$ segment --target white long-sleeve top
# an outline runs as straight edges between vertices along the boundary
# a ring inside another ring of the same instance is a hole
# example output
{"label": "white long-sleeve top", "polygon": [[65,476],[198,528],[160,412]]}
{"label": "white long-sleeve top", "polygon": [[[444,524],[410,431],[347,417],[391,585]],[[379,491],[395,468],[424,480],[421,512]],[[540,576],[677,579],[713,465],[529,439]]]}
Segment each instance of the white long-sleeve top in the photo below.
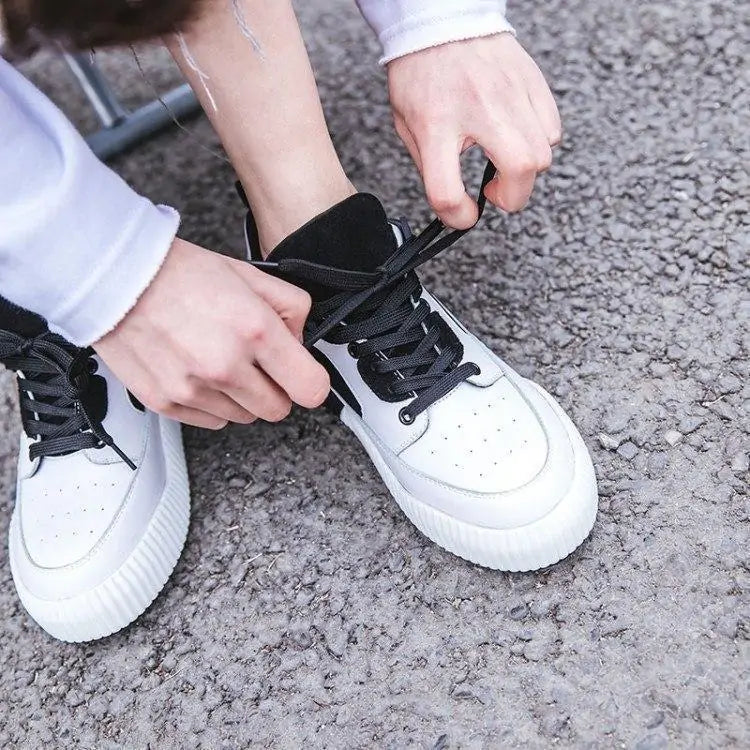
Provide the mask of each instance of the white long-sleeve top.
{"label": "white long-sleeve top", "polygon": [[[63,113],[8,63],[0,59],[0,295],[47,318],[51,328],[79,346],[91,343],[109,331],[126,315],[160,268],[177,231],[180,218],[174,209],[156,205],[138,194],[96,158]],[[505,0],[357,0],[363,14],[378,35],[383,47],[382,63],[409,53],[447,42],[511,30],[504,16]]]}

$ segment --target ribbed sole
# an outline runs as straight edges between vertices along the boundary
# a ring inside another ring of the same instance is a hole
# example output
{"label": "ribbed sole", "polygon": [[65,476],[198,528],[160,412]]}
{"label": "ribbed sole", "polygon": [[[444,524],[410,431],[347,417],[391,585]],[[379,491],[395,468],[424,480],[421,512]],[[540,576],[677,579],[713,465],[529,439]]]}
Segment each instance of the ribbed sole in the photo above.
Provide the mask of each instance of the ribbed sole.
{"label": "ribbed sole", "polygon": [[420,500],[406,490],[389,467],[359,416],[345,405],[340,418],[358,437],[397,503],[412,523],[428,538],[443,548],[474,563],[493,569],[508,571],[529,571],[546,567],[566,557],[584,541],[593,528],[598,508],[598,495],[594,471],[585,446],[577,434],[571,435],[575,456],[574,479],[568,492],[546,516],[526,525],[508,529],[497,529],[478,526],[450,516]]}
{"label": "ribbed sole", "polygon": [[19,534],[18,519],[15,511],[11,522],[9,544],[10,562],[18,595],[29,614],[42,628],[55,638],[69,642],[90,641],[110,635],[130,624],[146,610],[164,586],[176,565],[184,545],[189,525],[190,503],[188,478],[179,423],[161,417],[161,430],[167,469],[165,490],[144,534],[122,566],[107,579],[91,590],[68,599],[51,601],[38,598],[26,589],[14,571],[14,560],[17,553],[22,554],[15,539]]}

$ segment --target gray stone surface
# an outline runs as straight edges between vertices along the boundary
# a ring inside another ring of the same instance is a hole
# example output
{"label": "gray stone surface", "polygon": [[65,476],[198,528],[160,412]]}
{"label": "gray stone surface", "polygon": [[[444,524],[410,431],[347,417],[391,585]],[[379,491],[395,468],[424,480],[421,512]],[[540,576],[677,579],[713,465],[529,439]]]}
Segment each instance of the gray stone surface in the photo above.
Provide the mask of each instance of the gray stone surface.
{"label": "gray stone surface", "polygon": [[[539,574],[509,575],[480,569],[445,553],[422,538],[398,511],[362,450],[341,425],[324,413],[296,413],[285,424],[230,428],[218,435],[186,430],[195,506],[185,553],[164,593],[136,625],[100,643],[73,647],[51,641],[27,618],[15,597],[4,545],[0,551],[0,747],[164,748],[307,747],[348,748],[747,747],[750,664],[750,501],[748,497],[750,158],[750,5],[726,0],[667,1],[551,0],[513,13],[520,35],[552,79],[565,123],[565,141],[527,211],[509,218],[494,212],[455,250],[425,269],[427,280],[461,317],[507,360],[554,392],[577,422],[593,454],[601,487],[601,509],[592,537],[573,557]],[[391,131],[382,74],[374,69],[375,46],[346,0],[305,3],[303,16],[330,123],[345,166],[361,187],[377,191],[394,211],[424,221],[428,216],[414,170]],[[175,130],[115,163],[118,170],[143,191],[184,211],[186,236],[221,251],[239,252],[241,210],[233,196],[231,170],[194,143],[218,144],[204,120],[188,124],[194,136]],[[0,391],[0,531],[6,532],[12,505],[17,421],[7,375]],[[42,56],[24,68],[73,113],[81,108],[59,63]],[[131,102],[150,93],[127,53],[104,60]],[[147,75],[161,88],[176,80],[160,53],[142,52]],[[470,179],[478,179],[480,159],[469,159]]]}

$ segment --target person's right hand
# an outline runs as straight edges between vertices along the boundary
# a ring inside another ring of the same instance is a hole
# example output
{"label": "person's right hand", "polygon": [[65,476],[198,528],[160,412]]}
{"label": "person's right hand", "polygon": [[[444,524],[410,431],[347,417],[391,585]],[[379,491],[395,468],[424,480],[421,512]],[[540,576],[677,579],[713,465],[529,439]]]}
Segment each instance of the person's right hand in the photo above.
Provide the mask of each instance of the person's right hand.
{"label": "person's right hand", "polygon": [[310,308],[310,295],[296,287],[262,272],[247,263],[227,258],[176,238],[160,271],[125,318],[110,332],[93,344],[94,349],[123,383],[146,407],[182,422],[211,429],[220,429],[229,421],[248,423],[257,418],[277,422],[288,415],[292,401],[309,408],[322,404],[331,386],[326,372],[300,343],[305,320]]}

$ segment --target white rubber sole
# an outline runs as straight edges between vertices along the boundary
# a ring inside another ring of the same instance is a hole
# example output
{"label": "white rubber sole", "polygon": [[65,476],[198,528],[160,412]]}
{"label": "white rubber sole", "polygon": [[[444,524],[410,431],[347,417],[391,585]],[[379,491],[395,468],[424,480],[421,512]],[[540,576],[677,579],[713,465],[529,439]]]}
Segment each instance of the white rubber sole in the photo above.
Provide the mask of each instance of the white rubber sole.
{"label": "white rubber sole", "polygon": [[9,542],[9,557],[15,585],[21,602],[32,618],[48,633],[59,640],[70,642],[81,642],[94,640],[113,634],[131,623],[145,611],[163,588],[176,565],[184,545],[189,525],[190,501],[188,477],[179,423],[161,418],[161,430],[167,471],[165,489],[144,534],[122,566],[108,578],[90,590],[71,598],[52,601],[38,598],[27,589],[16,574],[14,560],[17,554],[24,554],[15,540],[20,532],[16,512],[12,516]]}
{"label": "white rubber sole", "polygon": [[390,469],[361,419],[352,409],[344,405],[340,418],[358,437],[398,505],[413,524],[434,543],[458,556],[488,568],[506,571],[529,571],[547,567],[566,557],[582,544],[593,528],[598,508],[598,494],[595,476],[588,452],[577,432],[570,434],[572,424],[566,424],[574,447],[575,463],[574,478],[568,491],[548,514],[530,524],[510,529],[495,529],[475,525],[453,517],[431,506],[408,492]]}

